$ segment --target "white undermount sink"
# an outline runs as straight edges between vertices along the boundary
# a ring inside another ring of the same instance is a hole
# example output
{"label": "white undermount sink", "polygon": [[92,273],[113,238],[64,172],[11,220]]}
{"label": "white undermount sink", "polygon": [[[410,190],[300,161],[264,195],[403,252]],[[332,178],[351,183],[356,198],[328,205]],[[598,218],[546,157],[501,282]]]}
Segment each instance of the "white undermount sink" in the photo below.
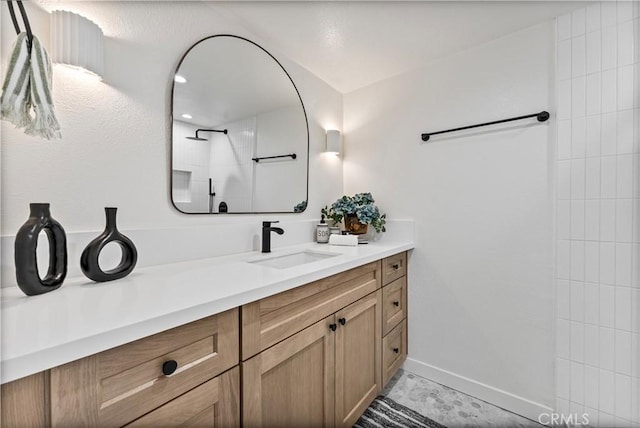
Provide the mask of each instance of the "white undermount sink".
{"label": "white undermount sink", "polygon": [[305,250],[299,252],[282,255],[277,255],[272,257],[253,260],[250,260],[249,263],[280,269],[285,269],[302,265],[319,261],[339,255],[340,254],[334,253],[316,252],[316,251]]}

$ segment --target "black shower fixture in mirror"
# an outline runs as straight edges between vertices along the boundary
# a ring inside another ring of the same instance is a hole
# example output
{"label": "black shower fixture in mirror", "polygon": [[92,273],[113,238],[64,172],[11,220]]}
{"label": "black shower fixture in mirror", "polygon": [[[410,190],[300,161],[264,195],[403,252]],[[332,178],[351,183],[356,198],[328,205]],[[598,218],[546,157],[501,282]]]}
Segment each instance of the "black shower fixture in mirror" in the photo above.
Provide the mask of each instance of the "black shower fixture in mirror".
{"label": "black shower fixture in mirror", "polygon": [[299,93],[291,77],[279,62],[263,48],[247,39],[231,35],[217,35],[203,39],[188,49],[178,65],[173,81],[172,104],[172,130],[171,195],[174,206],[183,213],[203,214],[234,213],[287,213],[299,212],[300,201],[307,201],[308,191],[309,134],[307,116]]}

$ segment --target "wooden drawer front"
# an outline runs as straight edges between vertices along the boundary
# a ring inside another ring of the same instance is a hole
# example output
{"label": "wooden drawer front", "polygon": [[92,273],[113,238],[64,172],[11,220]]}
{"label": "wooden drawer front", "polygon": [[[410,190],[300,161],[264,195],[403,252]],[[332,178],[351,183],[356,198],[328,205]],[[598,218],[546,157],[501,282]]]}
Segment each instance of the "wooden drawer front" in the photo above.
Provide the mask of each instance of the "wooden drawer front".
{"label": "wooden drawer front", "polygon": [[[84,425],[119,426],[126,424],[238,364],[239,332],[238,308],[148,337],[56,368],[51,370],[51,397],[53,425],[64,426]],[[164,363],[170,360],[177,361],[177,369],[172,375],[164,376],[162,368]]]}
{"label": "wooden drawer front", "polygon": [[407,324],[406,319],[404,321],[391,331],[388,335],[383,338],[383,367],[382,369],[383,385],[386,385],[400,367],[406,358],[407,352]]}
{"label": "wooden drawer front", "polygon": [[240,418],[239,387],[239,368],[236,367],[175,399],[131,423],[127,427],[189,427],[238,427]]}
{"label": "wooden drawer front", "polygon": [[403,252],[392,256],[388,257],[382,260],[382,285],[385,285],[405,275],[407,271],[407,252]]}
{"label": "wooden drawer front", "polygon": [[407,316],[407,281],[405,275],[386,286],[382,288],[383,301],[382,305],[383,317],[383,336],[387,334]]}
{"label": "wooden drawer front", "polygon": [[380,262],[377,261],[276,295],[242,306],[242,361],[246,360],[273,345],[328,316],[381,287],[380,274]]}

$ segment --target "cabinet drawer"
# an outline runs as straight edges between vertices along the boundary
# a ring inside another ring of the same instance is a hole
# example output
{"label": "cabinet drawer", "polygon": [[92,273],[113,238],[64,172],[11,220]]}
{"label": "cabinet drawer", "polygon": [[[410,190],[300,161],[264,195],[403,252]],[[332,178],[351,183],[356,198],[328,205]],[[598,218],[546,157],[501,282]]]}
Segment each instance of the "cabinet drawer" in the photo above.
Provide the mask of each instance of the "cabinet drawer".
{"label": "cabinet drawer", "polygon": [[188,392],[140,418],[126,426],[131,428],[150,427],[217,427],[238,427],[240,415],[239,390],[239,368],[236,367]]}
{"label": "cabinet drawer", "polygon": [[388,257],[382,260],[382,285],[385,285],[407,274],[407,252],[403,252],[398,254]]}
{"label": "cabinet drawer", "polygon": [[[237,308],[229,311],[182,326],[55,368],[51,370],[51,415],[53,425],[64,426],[90,425],[95,426],[122,426],[238,364],[239,333],[238,328],[239,318]],[[170,360],[177,362],[177,369],[170,375],[163,374],[163,365]]]}
{"label": "cabinet drawer", "polygon": [[383,366],[382,371],[383,385],[386,385],[400,367],[406,358],[407,352],[407,323],[405,319],[388,334],[383,339]]}
{"label": "cabinet drawer", "polygon": [[382,332],[383,336],[387,334],[407,316],[407,281],[405,275],[382,288],[382,307],[383,327]]}
{"label": "cabinet drawer", "polygon": [[246,360],[273,345],[332,314],[376,290],[381,286],[380,271],[380,262],[377,261],[267,298],[242,306],[242,361]]}

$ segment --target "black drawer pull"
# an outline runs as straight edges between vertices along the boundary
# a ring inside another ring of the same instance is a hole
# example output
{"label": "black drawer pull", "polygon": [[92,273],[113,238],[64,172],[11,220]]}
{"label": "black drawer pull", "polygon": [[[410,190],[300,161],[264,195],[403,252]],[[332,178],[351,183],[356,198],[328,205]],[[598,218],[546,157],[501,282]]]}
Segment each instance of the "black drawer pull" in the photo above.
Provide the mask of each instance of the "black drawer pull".
{"label": "black drawer pull", "polygon": [[398,307],[399,307],[399,303],[400,305],[399,301],[393,301],[393,306]]}
{"label": "black drawer pull", "polygon": [[328,325],[332,332],[333,331],[335,332],[337,328],[337,324],[333,323]]}
{"label": "black drawer pull", "polygon": [[346,323],[346,319],[344,318],[339,318],[339,320],[338,320],[340,324],[344,326]]}
{"label": "black drawer pull", "polygon": [[393,352],[397,354],[399,353],[399,348],[395,347],[394,349],[393,347]]}
{"label": "black drawer pull", "polygon": [[398,265],[400,264],[395,263],[397,264],[393,264],[392,266],[394,270],[398,270],[400,266]]}
{"label": "black drawer pull", "polygon": [[165,376],[168,376],[173,374],[177,369],[178,365],[176,361],[174,360],[170,360],[163,363],[162,367],[162,371]]}

